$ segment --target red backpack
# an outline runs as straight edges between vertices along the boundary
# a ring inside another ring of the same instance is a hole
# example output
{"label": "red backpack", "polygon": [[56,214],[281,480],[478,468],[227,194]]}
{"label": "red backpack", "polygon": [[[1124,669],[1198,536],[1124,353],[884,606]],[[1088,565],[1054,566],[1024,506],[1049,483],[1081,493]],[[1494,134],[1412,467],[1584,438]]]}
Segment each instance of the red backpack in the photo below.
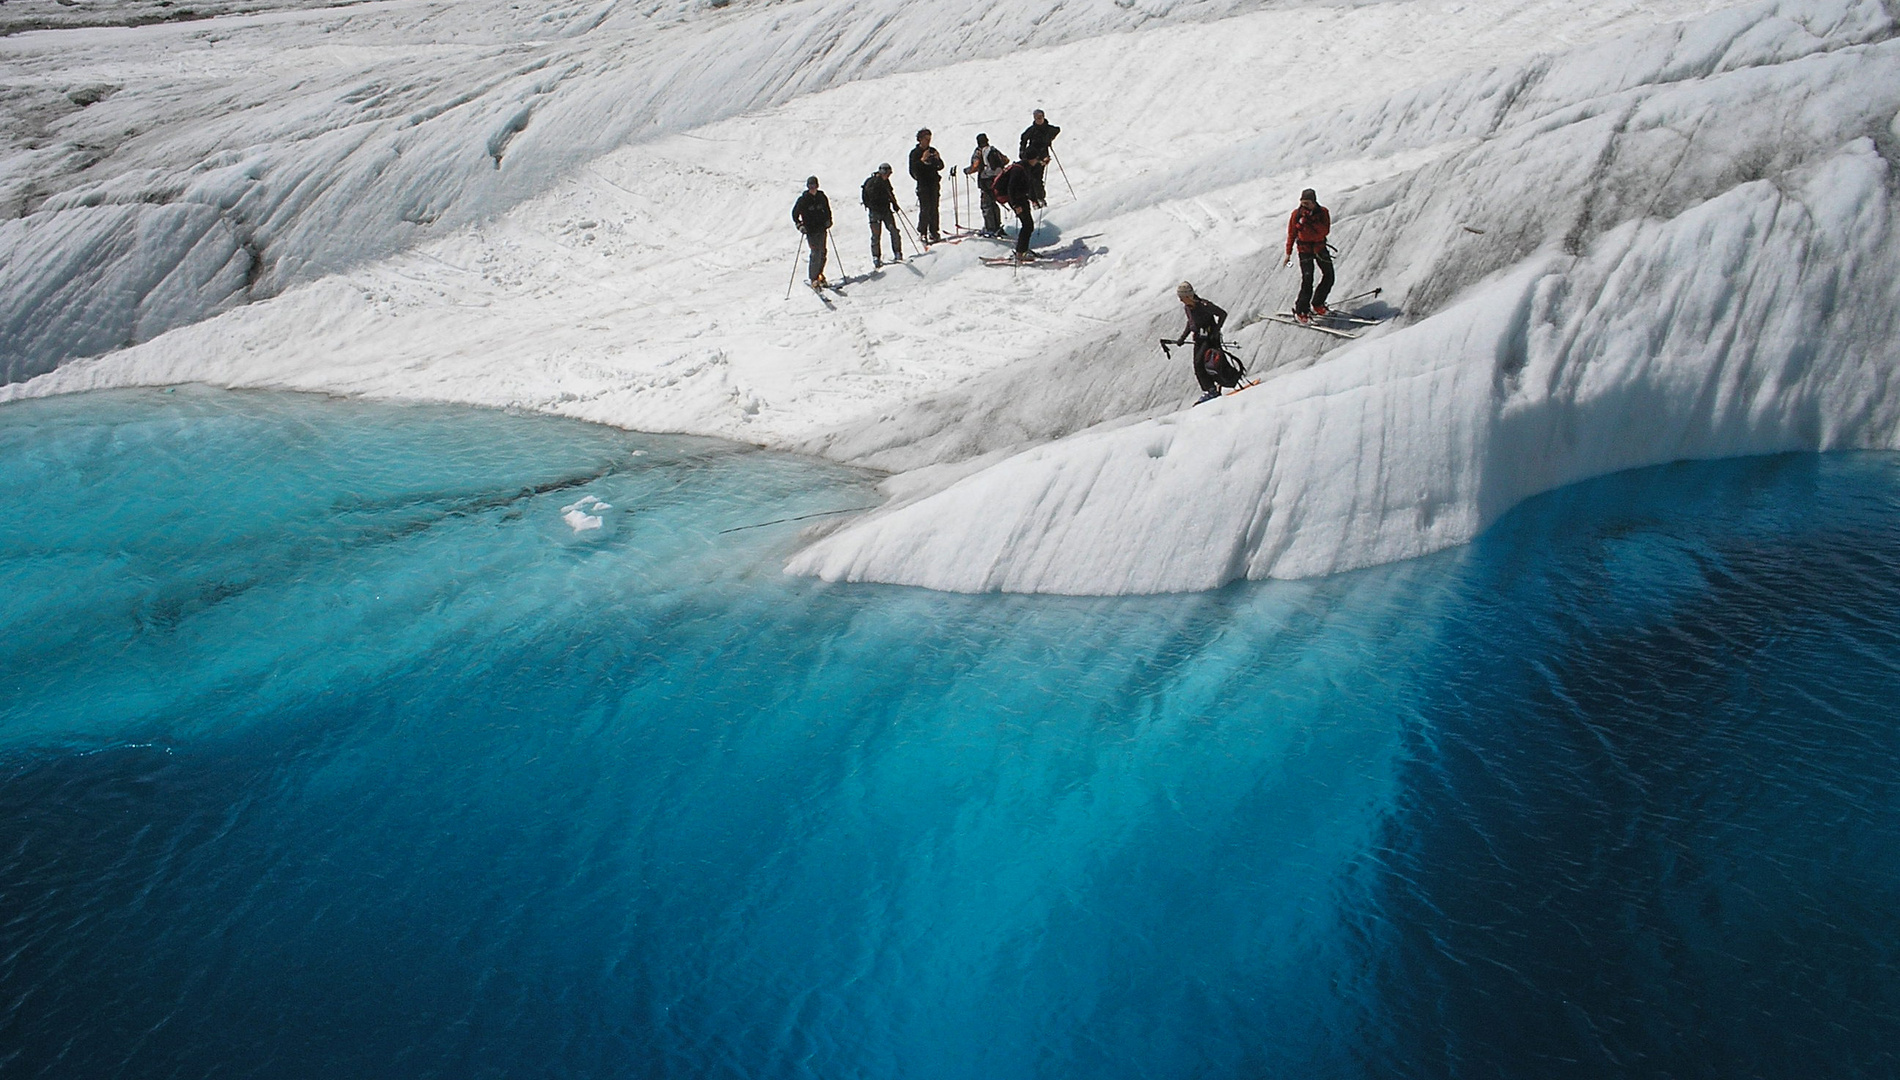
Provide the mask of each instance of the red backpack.
{"label": "red backpack", "polygon": [[1008,186],[1007,180],[1013,173],[1021,168],[1020,162],[1012,162],[996,175],[990,182],[991,195],[999,202],[1006,204],[1010,202],[1007,192]]}

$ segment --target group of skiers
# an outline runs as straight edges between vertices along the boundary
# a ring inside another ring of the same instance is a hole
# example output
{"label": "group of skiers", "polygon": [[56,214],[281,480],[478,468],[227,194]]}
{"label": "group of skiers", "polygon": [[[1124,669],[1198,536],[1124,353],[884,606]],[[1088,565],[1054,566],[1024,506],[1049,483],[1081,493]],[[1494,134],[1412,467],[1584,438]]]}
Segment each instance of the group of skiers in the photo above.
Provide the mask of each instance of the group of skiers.
{"label": "group of skiers", "polygon": [[[1035,225],[1032,211],[1047,204],[1043,172],[1053,156],[1052,143],[1062,129],[1049,123],[1043,110],[1035,109],[1032,122],[1020,137],[1018,158],[1013,162],[981,133],[963,174],[977,176],[983,222],[977,236],[1004,238],[1001,209],[1007,205],[1019,219],[1015,247],[1017,260],[1033,259],[1029,241]],[[1289,217],[1282,266],[1289,266],[1297,253],[1302,283],[1291,314],[1302,325],[1328,313],[1327,302],[1336,275],[1329,249],[1330,215],[1311,188],[1302,190],[1298,206]],[[1176,291],[1188,320],[1175,345],[1193,343],[1193,371],[1203,395],[1196,404],[1216,398],[1223,388],[1238,385],[1244,373],[1221,341],[1226,311],[1196,293],[1191,283],[1181,282]],[[918,200],[915,234],[924,245],[942,242],[939,206],[944,161],[928,129],[920,129],[908,161],[909,174],[915,182]],[[874,268],[884,265],[882,235],[891,237],[892,261],[903,262],[902,234],[897,223],[902,210],[891,182],[892,166],[884,162],[861,186],[861,197],[868,214]],[[829,201],[814,175],[792,209],[793,224],[803,233],[809,246],[808,283],[814,288],[826,287],[827,236],[833,222]]]}
{"label": "group of skiers", "polygon": [[[1001,209],[1007,205],[1018,218],[1015,257],[1023,262],[1035,258],[1029,244],[1035,225],[1033,211],[1046,205],[1044,170],[1053,157],[1052,142],[1061,132],[1039,108],[1019,140],[1019,154],[1014,163],[983,134],[979,134],[968,165],[960,171],[977,177],[983,222],[977,236],[1004,238]],[[939,208],[945,161],[933,144],[930,129],[920,129],[908,159],[908,171],[916,186],[918,208],[914,231],[919,241],[927,245],[943,241]],[[903,262],[903,240],[898,221],[903,212],[891,182],[892,166],[884,162],[861,186],[861,200],[868,213],[873,267],[884,265],[883,238],[888,233],[894,262]],[[815,176],[806,178],[806,190],[793,205],[792,220],[809,245],[808,282],[814,289],[826,287],[827,236],[834,223],[829,200]]]}

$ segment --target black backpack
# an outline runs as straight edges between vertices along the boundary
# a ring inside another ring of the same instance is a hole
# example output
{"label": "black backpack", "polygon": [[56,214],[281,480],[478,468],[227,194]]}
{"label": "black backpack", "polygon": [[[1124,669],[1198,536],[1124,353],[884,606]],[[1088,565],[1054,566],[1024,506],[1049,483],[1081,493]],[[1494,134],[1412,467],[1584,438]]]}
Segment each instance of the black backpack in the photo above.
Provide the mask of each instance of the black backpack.
{"label": "black backpack", "polygon": [[1229,388],[1238,385],[1244,375],[1244,371],[1225,350],[1221,345],[1210,345],[1204,352],[1203,366],[1220,386]]}
{"label": "black backpack", "polygon": [[872,192],[873,186],[880,178],[878,174],[874,174],[863,183],[861,190],[861,200],[864,206],[873,210],[881,210],[886,209],[888,205],[879,205],[873,202],[873,196]]}

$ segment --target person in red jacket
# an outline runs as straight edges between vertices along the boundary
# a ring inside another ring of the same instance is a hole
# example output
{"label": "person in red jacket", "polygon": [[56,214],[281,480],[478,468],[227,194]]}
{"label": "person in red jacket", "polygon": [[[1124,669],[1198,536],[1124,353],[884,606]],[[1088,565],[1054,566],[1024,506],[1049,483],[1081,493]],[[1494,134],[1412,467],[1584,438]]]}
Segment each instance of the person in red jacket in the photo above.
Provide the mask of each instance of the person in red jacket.
{"label": "person in red jacket", "polygon": [[[1295,317],[1304,323],[1315,314],[1327,314],[1326,300],[1335,280],[1333,262],[1327,247],[1330,224],[1330,212],[1318,203],[1314,189],[1304,189],[1301,194],[1299,207],[1293,211],[1289,219],[1283,266],[1290,264],[1296,246],[1301,270],[1301,287],[1293,311]],[[1322,273],[1317,288],[1314,283],[1315,263]]]}

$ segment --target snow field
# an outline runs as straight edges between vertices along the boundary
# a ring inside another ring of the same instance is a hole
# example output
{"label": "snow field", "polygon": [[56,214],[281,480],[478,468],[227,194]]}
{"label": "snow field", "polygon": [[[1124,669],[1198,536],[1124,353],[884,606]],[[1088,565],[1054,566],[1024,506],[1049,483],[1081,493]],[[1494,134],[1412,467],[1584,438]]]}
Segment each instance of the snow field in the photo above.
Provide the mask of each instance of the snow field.
{"label": "snow field", "polygon": [[[1163,312],[1173,281],[1276,246],[1283,208],[1306,182],[1347,186],[1415,167],[1442,147],[1234,181],[1224,190],[1175,198],[1182,172],[1218,160],[1259,130],[1260,119],[1368,99],[1549,40],[1598,34],[1641,11],[1631,4],[1579,13],[1561,5],[1425,4],[1272,9],[1205,24],[1174,25],[845,85],[771,109],[624,148],[586,163],[546,194],[491,222],[91,363],[75,363],[14,393],[185,381],[439,399],[549,411],[640,429],[712,434],[772,445],[818,449],[838,425],[876,419],[983,372],[1125,326],[1131,313]],[[832,195],[842,269],[860,275],[871,269],[857,186],[880,160],[902,170],[915,127],[935,123],[947,160],[965,162],[977,127],[1012,153],[1030,103],[1043,104],[1071,134],[1057,143],[1071,182],[1110,195],[1070,207],[1058,173],[1050,176],[1055,201],[1039,239],[1089,234],[1105,254],[1078,274],[1014,273],[976,266],[976,244],[941,249],[859,285],[835,316],[801,293],[783,299],[799,243],[787,217],[800,178],[816,171]],[[1159,379],[1178,384],[1175,364],[1157,364]]]}
{"label": "snow field", "polygon": [[[1416,3],[1293,7],[1183,6],[1187,19],[1135,19],[1067,3],[1025,14],[985,5],[889,7],[887,21],[800,64],[794,52],[836,28],[835,4],[771,7],[779,36],[727,55],[737,22],[682,22],[595,45],[614,15],[580,38],[598,66],[550,87],[525,127],[502,114],[481,145],[489,173],[466,172],[467,144],[438,186],[360,182],[361,219],[341,241],[302,221],[273,243],[311,280],[265,298],[111,352],[0,389],[0,398],[178,380],[441,400],[547,411],[646,430],[712,434],[896,470],[886,511],[839,528],[792,562],[796,572],[944,588],[1103,593],[1208,588],[1236,578],[1327,573],[1461,543],[1523,496],[1604,471],[1687,456],[1893,444],[1884,380],[1893,349],[1891,155],[1900,91],[1892,18],[1880,4],[1818,1],[1745,5]],[[1044,245],[1082,240],[1099,253],[1077,271],[1001,270],[978,265],[979,241],[945,247],[852,286],[833,312],[787,280],[804,257],[787,215],[805,174],[816,171],[831,196],[844,272],[869,269],[857,183],[881,160],[902,170],[914,127],[931,125],[948,162],[961,165],[979,128],[1008,151],[1035,105],[1065,129],[1056,149],[1081,198],[1072,202],[1054,169]],[[1334,208],[1343,295],[1377,283],[1405,317],[1353,347],[1257,319],[1289,304],[1297,276],[1279,266],[1285,211],[1309,184]],[[210,256],[146,259],[135,246],[44,275],[40,306],[73,296],[114,313],[121,294],[169,295],[173,323],[228,282],[231,264]],[[1184,360],[1164,361],[1153,339],[1180,330],[1171,285],[1185,276],[1232,312],[1233,340],[1268,382],[1230,401],[1176,414],[1193,389]],[[638,127],[631,106],[601,107],[612,75],[681,34],[707,34],[718,62],[672,68],[667,93],[729,118],[693,125],[675,111],[619,150],[587,152]],[[1011,51],[977,29],[994,17],[1068,43]],[[426,196],[438,215],[411,232],[386,228],[391,200]],[[86,278],[100,269],[162,278],[106,288]],[[933,55],[916,44],[932,29],[954,47]],[[490,183],[525,158],[544,172]],[[483,54],[451,68],[465,79],[495,59]],[[234,159],[220,176],[276,175]],[[571,146],[557,142],[585,120],[599,129]]]}

